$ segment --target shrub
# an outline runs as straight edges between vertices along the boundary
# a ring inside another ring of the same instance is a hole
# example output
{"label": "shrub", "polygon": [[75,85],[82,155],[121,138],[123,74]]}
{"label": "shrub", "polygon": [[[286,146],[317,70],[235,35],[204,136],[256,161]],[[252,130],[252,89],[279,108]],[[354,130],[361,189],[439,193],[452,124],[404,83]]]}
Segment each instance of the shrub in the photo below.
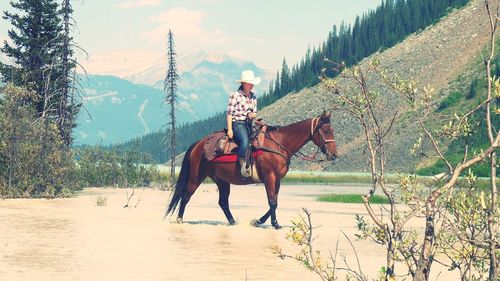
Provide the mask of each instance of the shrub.
{"label": "shrub", "polygon": [[459,92],[452,92],[449,96],[442,100],[438,107],[438,111],[443,110],[457,103],[463,96],[463,94]]}
{"label": "shrub", "polygon": [[160,184],[164,179],[155,165],[140,164],[146,163],[151,159],[146,154],[140,153],[137,149],[133,149],[125,151],[119,151],[115,149],[110,150],[99,147],[88,147],[86,148],[81,148],[76,151],[77,175],[82,185],[87,186],[99,187],[108,186],[124,187],[135,186],[149,186],[155,183]]}
{"label": "shrub", "polygon": [[477,96],[478,84],[478,80],[476,79],[472,81],[469,91],[466,97],[468,99],[472,99]]}
{"label": "shrub", "polygon": [[0,106],[0,196],[5,197],[49,197],[66,196],[81,188],[74,176],[75,167],[70,150],[66,148],[60,136],[55,122],[47,117],[43,118],[37,117],[35,109],[25,101],[36,98],[34,93],[22,88],[8,85],[1,89],[2,99]]}
{"label": "shrub", "polygon": [[95,205],[99,207],[102,207],[107,205],[107,200],[108,198],[104,196],[99,195],[99,196],[96,197],[95,201]]}

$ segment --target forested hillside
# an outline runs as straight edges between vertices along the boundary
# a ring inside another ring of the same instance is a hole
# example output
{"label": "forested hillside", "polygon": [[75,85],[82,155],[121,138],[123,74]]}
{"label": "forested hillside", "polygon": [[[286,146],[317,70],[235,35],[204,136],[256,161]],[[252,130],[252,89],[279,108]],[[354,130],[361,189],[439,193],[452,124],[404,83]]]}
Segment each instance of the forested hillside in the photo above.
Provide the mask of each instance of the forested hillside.
{"label": "forested hillside", "polygon": [[404,1],[384,0],[378,8],[356,17],[354,24],[341,23],[338,28],[335,24],[322,45],[307,51],[301,62],[289,68],[284,58],[282,68],[277,74],[267,93],[262,99],[261,104],[267,105],[289,93],[298,91],[304,88],[316,85],[319,81],[319,77],[324,68],[327,76],[332,77],[337,75],[325,61],[325,58],[337,62],[343,62],[348,66],[354,65],[363,59],[378,51],[382,51],[393,46],[409,35],[437,22],[452,9],[464,6],[470,0],[408,0]]}
{"label": "forested hillside", "polygon": [[[453,119],[453,113],[461,114],[476,106],[479,99],[485,95],[485,87],[482,56],[488,37],[488,21],[482,16],[485,12],[482,0],[476,0],[464,8],[453,12],[438,23],[416,34],[411,35],[404,41],[389,49],[371,56],[358,65],[365,70],[373,60],[378,61],[380,69],[387,69],[389,74],[397,74],[400,78],[413,80],[419,89],[433,89],[433,100],[436,109],[432,114],[432,128],[436,130]],[[307,169],[324,169],[338,171],[360,171],[365,169],[366,165],[364,138],[356,121],[340,108],[333,108],[334,96],[322,84],[288,95],[262,111],[261,116],[278,124],[287,124],[318,113],[325,109],[333,109],[332,121],[336,130],[336,137],[341,153],[339,160],[335,163],[322,166],[312,165],[296,160],[292,163],[294,168]],[[407,114],[402,114],[401,119],[396,120],[397,125],[390,136],[391,144],[387,151],[387,168],[393,171],[411,171],[422,166],[430,166],[434,164],[410,153],[411,149],[420,136],[420,131],[416,122]],[[402,103],[401,99],[394,98],[390,87],[384,86],[380,78],[375,75],[368,80],[369,90],[384,97],[384,107],[377,110],[386,118]],[[449,143],[440,143],[445,152]],[[335,79],[339,83],[344,79]],[[475,98],[466,98],[470,95]]]}
{"label": "forested hillside", "polygon": [[[344,62],[348,65],[352,65],[375,52],[382,51],[393,46],[412,33],[420,31],[437,22],[445,15],[455,8],[463,7],[469,0],[412,0],[402,1],[384,0],[378,8],[357,17],[353,24],[342,23],[339,27],[334,26],[322,45],[307,51],[302,60],[290,68],[284,59],[281,71],[277,72],[276,77],[270,84],[267,92],[260,97],[258,103],[260,109],[274,102],[292,92],[297,92],[307,87],[311,87],[319,83],[319,77],[323,69],[326,69],[325,75],[332,77],[336,75],[325,62],[325,58],[335,61]],[[178,152],[182,152],[192,143],[211,132],[225,127],[225,113],[221,112],[208,119],[181,126],[178,131]],[[162,139],[163,133],[157,132],[118,146],[121,150],[131,147],[132,143],[140,142],[141,151],[146,151],[152,155],[153,159],[161,163],[166,161],[170,156],[165,152]]]}

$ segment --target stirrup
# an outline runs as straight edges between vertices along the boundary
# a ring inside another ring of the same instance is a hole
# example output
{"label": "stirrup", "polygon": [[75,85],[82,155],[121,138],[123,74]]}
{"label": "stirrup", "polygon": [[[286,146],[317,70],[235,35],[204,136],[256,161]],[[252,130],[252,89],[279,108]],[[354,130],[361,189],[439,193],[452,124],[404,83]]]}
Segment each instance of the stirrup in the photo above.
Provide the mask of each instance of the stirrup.
{"label": "stirrup", "polygon": [[240,170],[242,177],[247,178],[251,177],[251,172],[250,168],[246,168],[246,165],[245,165],[241,167],[241,172]]}
{"label": "stirrup", "polygon": [[244,159],[240,158],[239,157],[238,161],[240,165],[240,171],[241,175],[243,178],[247,178],[251,177],[251,172],[250,168],[247,168],[246,165],[246,161]]}

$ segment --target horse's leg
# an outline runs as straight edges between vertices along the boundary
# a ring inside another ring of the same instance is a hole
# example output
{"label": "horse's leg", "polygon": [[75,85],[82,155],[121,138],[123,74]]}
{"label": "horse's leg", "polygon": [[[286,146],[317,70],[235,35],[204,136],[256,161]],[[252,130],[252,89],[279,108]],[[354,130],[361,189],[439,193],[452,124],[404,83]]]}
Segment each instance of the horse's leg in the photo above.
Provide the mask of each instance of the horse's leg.
{"label": "horse's leg", "polygon": [[256,227],[261,225],[264,224],[271,215],[271,209],[269,209],[259,220],[255,219],[250,222],[250,225],[255,226],[257,226]]}
{"label": "horse's leg", "polygon": [[183,224],[183,217],[187,203],[188,203],[191,197],[199,186],[196,182],[192,182],[191,179],[188,184],[186,192],[183,195],[181,200],[177,220],[176,218],[177,223]]}
{"label": "horse's leg", "polygon": [[280,229],[281,227],[277,221],[276,210],[278,206],[278,196],[280,185],[280,180],[275,180],[274,196],[269,197],[269,193],[268,195],[268,199],[271,213],[271,222],[272,226],[276,229]]}
{"label": "horse's leg", "polygon": [[271,222],[273,226],[277,229],[281,228],[277,220],[276,215],[276,210],[278,205],[277,202],[277,198],[279,190],[280,185],[280,181],[276,180],[274,176],[268,176],[265,181],[266,192],[267,194],[268,202],[270,209],[259,219],[251,222],[252,225],[257,226],[262,224],[266,222],[269,217],[271,217]]}
{"label": "horse's leg", "polygon": [[256,225],[260,225],[266,222],[269,217],[270,217],[271,213],[271,209],[269,209],[261,218],[256,221],[255,220]]}
{"label": "horse's leg", "polygon": [[219,199],[218,203],[221,208],[223,211],[230,225],[234,225],[236,223],[230,211],[229,206],[229,202],[230,188],[230,184],[226,182],[219,179],[213,179],[216,184],[217,184],[219,191]]}
{"label": "horse's leg", "polygon": [[192,196],[199,186],[208,175],[208,172],[205,165],[204,161],[200,160],[195,160],[190,167],[190,178],[189,178],[186,190],[181,199],[177,220],[176,219],[177,223],[183,223],[183,217],[185,210],[187,204]]}

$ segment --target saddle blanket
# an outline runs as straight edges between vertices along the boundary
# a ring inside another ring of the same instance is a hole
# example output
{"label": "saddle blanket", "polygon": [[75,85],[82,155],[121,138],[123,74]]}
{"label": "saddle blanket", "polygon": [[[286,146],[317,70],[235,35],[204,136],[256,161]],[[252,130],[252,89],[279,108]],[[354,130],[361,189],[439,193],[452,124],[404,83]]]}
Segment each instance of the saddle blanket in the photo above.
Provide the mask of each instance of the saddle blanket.
{"label": "saddle blanket", "polygon": [[[226,154],[215,157],[212,161],[211,159],[211,162],[220,163],[230,163],[237,162],[237,154]],[[258,150],[254,152],[252,152],[252,155],[254,159],[259,156],[263,154],[263,152],[262,150]]]}

